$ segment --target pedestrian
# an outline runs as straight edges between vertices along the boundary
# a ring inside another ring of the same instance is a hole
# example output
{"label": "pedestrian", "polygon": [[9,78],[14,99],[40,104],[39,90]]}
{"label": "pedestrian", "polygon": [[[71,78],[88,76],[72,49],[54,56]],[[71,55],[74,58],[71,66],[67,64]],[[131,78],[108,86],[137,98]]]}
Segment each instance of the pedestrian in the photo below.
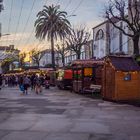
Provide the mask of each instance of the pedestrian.
{"label": "pedestrian", "polygon": [[34,74],[33,75],[32,74],[30,78],[31,82],[31,90],[34,90],[35,88],[35,78],[36,78]]}
{"label": "pedestrian", "polygon": [[18,76],[16,74],[15,79],[15,84],[17,87],[18,83]]}
{"label": "pedestrian", "polygon": [[41,80],[40,77],[36,76],[35,81],[35,90],[36,94],[38,94],[42,92],[41,84]]}
{"label": "pedestrian", "polygon": [[24,90],[24,92],[27,96],[28,92],[28,88],[29,88],[31,83],[30,79],[26,76],[25,77],[23,80]]}
{"label": "pedestrian", "polygon": [[20,90],[24,93],[23,94],[25,93],[24,89],[23,78],[24,77],[20,76],[18,82]]}

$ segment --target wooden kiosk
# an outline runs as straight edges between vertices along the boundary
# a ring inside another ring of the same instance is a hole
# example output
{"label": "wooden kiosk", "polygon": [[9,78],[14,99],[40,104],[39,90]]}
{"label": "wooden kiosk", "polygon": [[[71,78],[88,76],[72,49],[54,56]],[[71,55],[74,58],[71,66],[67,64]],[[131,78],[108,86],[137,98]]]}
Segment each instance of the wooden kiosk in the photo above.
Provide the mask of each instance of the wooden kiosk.
{"label": "wooden kiosk", "polygon": [[56,84],[59,89],[71,89],[72,87],[72,70],[70,69],[60,69],[58,70],[57,71],[57,75]]}
{"label": "wooden kiosk", "polygon": [[89,88],[91,84],[97,85],[101,85],[102,80],[101,76],[102,78],[102,70],[104,61],[102,60],[91,59],[89,60],[76,60],[72,62],[73,79],[73,91],[79,93],[79,92],[83,92],[85,88]]}
{"label": "wooden kiosk", "polygon": [[133,58],[132,57],[120,56],[109,56],[105,58],[105,62],[103,70],[103,76],[102,89],[102,93],[103,99],[118,101],[127,100],[139,100],[140,98],[140,68]]}

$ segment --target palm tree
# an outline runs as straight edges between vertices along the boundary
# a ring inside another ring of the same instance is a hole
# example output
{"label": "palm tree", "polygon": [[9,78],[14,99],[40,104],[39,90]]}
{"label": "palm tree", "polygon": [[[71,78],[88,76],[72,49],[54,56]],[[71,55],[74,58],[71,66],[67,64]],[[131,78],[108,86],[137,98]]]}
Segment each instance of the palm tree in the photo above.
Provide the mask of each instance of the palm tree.
{"label": "palm tree", "polygon": [[67,18],[67,12],[63,11],[60,11],[60,7],[58,6],[50,5],[52,6],[44,6],[42,11],[40,11],[37,15],[37,20],[35,21],[35,25],[36,29],[35,34],[36,38],[37,38],[41,40],[45,39],[47,36],[48,41],[52,42],[51,43],[51,47],[52,61],[53,68],[55,69],[55,61],[54,54],[55,56],[54,49],[54,40],[57,40],[59,36],[60,40],[64,39],[67,34],[70,34],[70,29],[71,31],[70,24],[70,23]]}

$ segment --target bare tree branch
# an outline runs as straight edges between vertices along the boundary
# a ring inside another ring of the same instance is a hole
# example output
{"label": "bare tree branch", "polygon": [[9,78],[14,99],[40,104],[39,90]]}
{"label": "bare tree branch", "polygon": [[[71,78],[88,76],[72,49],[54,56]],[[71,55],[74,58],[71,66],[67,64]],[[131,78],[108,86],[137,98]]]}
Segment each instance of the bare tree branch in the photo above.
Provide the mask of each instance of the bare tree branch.
{"label": "bare tree branch", "polygon": [[39,68],[39,64],[41,59],[45,54],[45,51],[38,50],[34,49],[32,49],[29,54],[30,54],[30,58],[38,65]]}
{"label": "bare tree branch", "polygon": [[86,30],[84,26],[84,28],[72,29],[71,33],[72,34],[67,37],[67,42],[66,40],[68,48],[68,49],[76,53],[78,59],[80,59],[81,50],[83,45],[86,45],[89,39],[90,35]]}
{"label": "bare tree branch", "polygon": [[[120,30],[123,34],[132,38],[133,39],[134,49],[134,54],[139,54],[139,48],[138,44],[140,35],[140,6],[139,1],[135,0],[132,2],[133,1],[128,1],[128,5],[127,2],[124,0],[113,0],[115,1],[110,1],[108,6],[106,8],[105,13],[106,17],[111,24],[116,28]],[[127,28],[128,28],[128,31],[123,28],[118,24],[116,24],[120,22],[121,22],[125,23]],[[128,14],[130,15],[127,15]]]}

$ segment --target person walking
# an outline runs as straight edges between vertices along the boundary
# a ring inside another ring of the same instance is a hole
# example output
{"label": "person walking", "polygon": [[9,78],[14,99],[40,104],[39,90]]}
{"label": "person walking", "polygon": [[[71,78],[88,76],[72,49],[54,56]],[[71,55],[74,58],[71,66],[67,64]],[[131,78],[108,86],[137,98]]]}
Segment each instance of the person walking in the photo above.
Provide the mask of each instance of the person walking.
{"label": "person walking", "polygon": [[35,78],[36,78],[34,74],[33,75],[32,74],[30,78],[31,82],[31,90],[34,90],[35,88]]}
{"label": "person walking", "polygon": [[24,93],[27,95],[28,93],[28,89],[30,86],[31,81],[30,80],[26,75],[25,78],[23,80],[24,89]]}
{"label": "person walking", "polygon": [[35,90],[36,94],[37,94],[41,93],[42,89],[41,88],[41,81],[40,77],[36,76],[35,81]]}
{"label": "person walking", "polygon": [[[24,94],[25,93],[24,89],[23,80],[23,76],[20,76],[18,80],[19,87],[20,89],[23,93]],[[21,95],[22,95],[22,94],[21,93]]]}

